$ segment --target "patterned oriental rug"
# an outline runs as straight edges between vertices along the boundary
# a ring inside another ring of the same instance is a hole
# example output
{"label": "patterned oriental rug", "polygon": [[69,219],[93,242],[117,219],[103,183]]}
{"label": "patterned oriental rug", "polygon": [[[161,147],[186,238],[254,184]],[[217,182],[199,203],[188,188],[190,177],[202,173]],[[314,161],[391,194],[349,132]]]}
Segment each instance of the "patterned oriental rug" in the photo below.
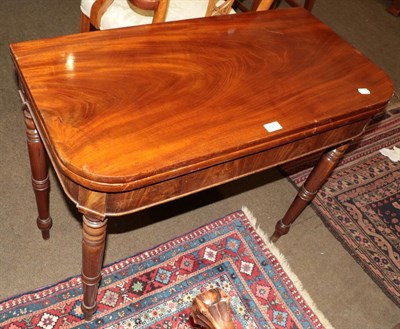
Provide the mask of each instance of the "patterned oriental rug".
{"label": "patterned oriental rug", "polygon": [[[326,226],[383,291],[400,307],[400,162],[395,162],[380,153],[381,148],[393,149],[394,146],[400,147],[400,109],[395,109],[378,117],[370,124],[362,138],[354,142],[349,150],[334,172],[314,199],[312,205]],[[297,187],[302,185],[315,162],[316,156],[311,157],[285,165],[281,169]]]}
{"label": "patterned oriental rug", "polygon": [[50,329],[57,328],[108,328],[112,329],[131,328],[178,328],[182,329],[195,328],[190,313],[193,298],[202,292],[212,288],[221,287],[229,296],[236,329],[275,328],[331,328],[330,324],[316,309],[306,292],[300,290],[300,284],[279,253],[274,247],[265,242],[264,235],[254,229],[255,221],[246,208],[228,215],[178,238],[167,242],[157,247],[104,268],[98,301],[99,308],[91,322],[83,322],[80,308],[81,284],[79,276],[67,280],[52,286],[5,300],[0,302],[0,327],[7,329],[32,328]]}

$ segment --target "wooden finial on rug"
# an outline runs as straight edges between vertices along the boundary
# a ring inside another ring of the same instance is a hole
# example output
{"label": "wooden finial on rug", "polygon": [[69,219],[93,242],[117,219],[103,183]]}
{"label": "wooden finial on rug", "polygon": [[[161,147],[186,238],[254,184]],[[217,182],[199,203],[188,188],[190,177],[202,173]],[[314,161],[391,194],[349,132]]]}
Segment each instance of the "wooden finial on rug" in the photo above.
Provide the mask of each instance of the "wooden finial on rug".
{"label": "wooden finial on rug", "polygon": [[191,313],[194,320],[194,323],[208,329],[234,329],[229,302],[229,297],[222,289],[218,288],[214,289],[211,289],[195,297],[193,301]]}

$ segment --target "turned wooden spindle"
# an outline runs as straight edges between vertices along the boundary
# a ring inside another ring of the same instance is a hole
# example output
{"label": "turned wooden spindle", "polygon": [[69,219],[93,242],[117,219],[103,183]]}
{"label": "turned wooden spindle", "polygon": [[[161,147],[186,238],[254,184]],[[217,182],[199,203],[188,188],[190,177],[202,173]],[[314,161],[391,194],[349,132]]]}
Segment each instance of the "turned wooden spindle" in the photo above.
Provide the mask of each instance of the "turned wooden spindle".
{"label": "turned wooden spindle", "polygon": [[86,320],[91,320],[93,315],[97,309],[97,302],[96,300],[98,291],[98,287],[101,280],[101,270],[104,254],[106,236],[107,218],[99,219],[87,214],[83,214],[83,227],[82,250],[82,282],[84,294],[81,306],[85,319]]}
{"label": "turned wooden spindle", "polygon": [[22,108],[25,120],[27,141],[31,171],[31,177],[33,190],[35,194],[36,202],[38,211],[37,224],[38,228],[41,230],[43,239],[47,241],[50,237],[50,230],[52,226],[52,219],[49,212],[49,197],[50,183],[48,174],[47,155],[44,147],[32,117],[29,105],[21,91],[20,93],[23,104]]}
{"label": "turned wooden spindle", "polygon": [[348,143],[340,146],[323,154],[317,164],[309,175],[303,186],[299,189],[296,197],[282,219],[276,223],[274,234],[270,238],[271,242],[276,242],[282,236],[288,233],[291,225],[297,218],[305,208],[314,198],[322,186],[336,167],[344,155],[350,144]]}
{"label": "turned wooden spindle", "polygon": [[192,307],[191,314],[195,324],[199,325],[207,329],[234,329],[233,321],[231,316],[231,312],[228,295],[220,288],[211,289],[195,297]]}

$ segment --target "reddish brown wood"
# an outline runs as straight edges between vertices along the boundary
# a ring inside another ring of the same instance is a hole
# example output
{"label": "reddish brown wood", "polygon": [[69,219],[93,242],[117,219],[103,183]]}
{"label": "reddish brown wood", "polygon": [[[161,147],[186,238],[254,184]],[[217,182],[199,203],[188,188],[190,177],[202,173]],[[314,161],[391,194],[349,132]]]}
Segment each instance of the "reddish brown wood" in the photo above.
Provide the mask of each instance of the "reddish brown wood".
{"label": "reddish brown wood", "polygon": [[[289,160],[293,160],[311,152],[311,150],[323,150],[345,140],[354,139],[354,132],[360,132],[369,120],[363,120],[350,125],[320,133],[316,133],[310,137],[260,152],[255,150],[253,154],[246,156],[237,155],[237,159],[175,177],[176,178],[161,181],[151,185],[145,180],[139,180],[132,190],[118,192],[115,188],[111,194],[97,192],[97,203],[92,203],[88,207],[87,195],[95,195],[93,190],[85,191],[83,187],[78,185],[64,176],[60,176],[65,191],[74,202],[85,209],[95,210],[97,214],[104,214],[108,216],[117,216],[132,212],[132,209],[142,209],[165,202],[217,185],[263,170],[276,166]],[[107,197],[107,209],[104,208],[105,203],[100,196]]]}
{"label": "reddish brown wood", "polygon": [[305,208],[314,198],[318,191],[337,165],[340,160],[343,156],[349,145],[350,144],[345,144],[335,149],[328,152],[323,155],[308,177],[303,186],[299,190],[298,194],[286,213],[282,220],[278,221],[275,228],[275,231],[271,237],[271,241],[275,242],[283,235],[287,234],[291,225]]}
{"label": "reddish brown wood", "polygon": [[228,295],[220,288],[214,288],[216,289],[211,289],[195,297],[192,305],[191,314],[195,324],[207,329],[234,329],[234,326],[231,314],[230,299]]}
{"label": "reddish brown wood", "polygon": [[25,102],[23,106],[23,112],[25,120],[27,140],[32,177],[32,185],[35,195],[38,212],[37,223],[38,228],[41,230],[43,239],[47,240],[50,236],[50,229],[52,226],[52,219],[49,213],[49,190],[50,186],[49,182],[47,160],[46,153],[37,130],[33,121],[29,110],[28,103]]}
{"label": "reddish brown wood", "polygon": [[[211,17],[187,22],[182,21],[67,36],[11,45],[12,56],[38,132],[65,191],[85,216],[83,253],[84,311],[88,318],[96,308],[95,300],[104,244],[105,225],[102,218],[129,213],[269,168],[304,155],[346,143],[360,134],[371,117],[383,109],[392,95],[393,87],[386,74],[364,56],[302,8]],[[315,172],[305,188],[313,192],[324,180],[333,163],[329,157],[322,161],[325,169]],[[263,124],[278,121],[283,128],[269,133]],[[292,223],[298,210],[304,206],[301,201],[288,217]],[[358,88],[369,88],[369,95],[359,93]]]}
{"label": "reddish brown wood", "polygon": [[387,9],[389,13],[393,14],[395,16],[399,16],[400,14],[400,0],[392,0],[392,2],[389,8]]}
{"label": "reddish brown wood", "polygon": [[260,11],[269,10],[272,5],[273,1],[274,0],[261,0],[258,5],[256,9],[258,11]]}
{"label": "reddish brown wood", "polygon": [[91,25],[90,20],[87,16],[82,13],[81,12],[80,21],[80,32],[88,32],[90,31],[92,26]]}
{"label": "reddish brown wood", "polygon": [[[40,113],[39,124],[45,124],[44,136],[57,151],[53,157],[62,172],[82,185],[104,191],[133,189],[141,179],[148,184],[218,164],[233,158],[271,147],[277,140],[289,142],[310,136],[317,132],[332,129],[340,121],[341,125],[367,117],[380,110],[391,96],[392,86],[386,75],[356,50],[301,8],[275,11],[224,16],[195,20],[190,24],[175,22],[164,25],[162,30],[156,25],[119,29],[117,39],[115,30],[93,35],[83,34],[35,42],[20,43],[12,47],[29,88],[38,96],[35,100]],[[269,133],[264,129],[263,124],[279,120],[284,129]],[[372,92],[367,97],[356,90],[360,87],[368,87]],[[229,29],[242,29],[242,34],[235,33],[227,37]],[[250,44],[249,39],[256,37],[262,31],[258,43]],[[225,56],[228,48],[231,53],[230,57]],[[237,91],[241,89],[241,96],[237,98]],[[219,65],[209,65],[217,60]],[[118,65],[114,64],[118,53]]]}
{"label": "reddish brown wood", "polygon": [[104,254],[106,235],[107,220],[105,219],[101,220],[84,215],[83,218],[83,228],[82,251],[82,279],[84,294],[83,293],[82,309],[85,315],[85,319],[89,320],[97,308],[96,298],[97,296],[98,286],[101,279],[101,270]]}

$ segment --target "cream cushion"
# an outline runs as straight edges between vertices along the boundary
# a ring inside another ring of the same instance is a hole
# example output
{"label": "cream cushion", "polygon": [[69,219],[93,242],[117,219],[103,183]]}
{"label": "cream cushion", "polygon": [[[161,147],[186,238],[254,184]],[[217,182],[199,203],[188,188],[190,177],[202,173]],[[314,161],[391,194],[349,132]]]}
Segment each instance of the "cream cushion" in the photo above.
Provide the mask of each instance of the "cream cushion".
{"label": "cream cushion", "polygon": [[[135,7],[127,0],[114,0],[112,4],[103,16],[101,21],[100,28],[102,30],[123,27],[147,24],[151,24],[152,22],[153,12],[141,10]],[[170,21],[194,18],[203,17],[205,16],[208,4],[208,0],[170,0],[165,21]],[[88,17],[90,17],[90,11],[95,0],[81,0],[81,12]],[[231,13],[235,13],[232,9]]]}

